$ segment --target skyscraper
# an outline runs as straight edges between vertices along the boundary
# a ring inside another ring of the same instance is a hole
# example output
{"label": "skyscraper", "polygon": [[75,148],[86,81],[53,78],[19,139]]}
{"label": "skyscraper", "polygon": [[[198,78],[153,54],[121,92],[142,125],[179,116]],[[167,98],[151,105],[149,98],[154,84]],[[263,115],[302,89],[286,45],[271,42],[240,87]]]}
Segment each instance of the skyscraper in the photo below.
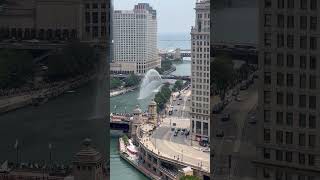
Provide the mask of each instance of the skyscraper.
{"label": "skyscraper", "polygon": [[191,62],[192,60],[191,69],[191,82],[192,86],[191,109],[190,116],[191,114],[191,131],[193,140],[209,140],[210,136],[210,99],[210,34],[210,0],[198,0],[195,7],[196,13],[195,26],[191,30]]}
{"label": "skyscraper", "polygon": [[254,161],[257,167],[257,179],[269,179],[312,180],[319,179],[320,175],[320,146],[319,142],[320,128],[318,119],[320,114],[319,97],[319,62],[320,54],[318,42],[320,37],[319,30],[320,4],[318,0],[265,0],[259,2],[259,20],[259,64],[260,68],[259,101],[258,141],[257,148],[257,159]]}
{"label": "skyscraper", "polygon": [[156,11],[150,6],[146,3],[140,3],[136,5],[132,11],[116,10],[114,12],[113,17],[114,55],[113,53],[114,60],[111,66],[111,71],[118,73],[127,73],[144,74],[149,70],[160,66],[160,58],[158,54],[157,45],[157,15]]}

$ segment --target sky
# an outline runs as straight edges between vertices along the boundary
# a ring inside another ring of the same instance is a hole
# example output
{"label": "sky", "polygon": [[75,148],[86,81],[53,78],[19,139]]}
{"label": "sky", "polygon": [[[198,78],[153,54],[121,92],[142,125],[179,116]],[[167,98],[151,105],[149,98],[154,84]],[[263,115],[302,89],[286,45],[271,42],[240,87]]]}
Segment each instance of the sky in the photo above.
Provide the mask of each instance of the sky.
{"label": "sky", "polygon": [[196,0],[113,0],[114,10],[132,10],[135,4],[142,3],[149,3],[153,8],[157,10],[158,28],[158,33],[190,33],[191,29],[191,26],[194,26],[195,16],[195,11],[194,9]]}

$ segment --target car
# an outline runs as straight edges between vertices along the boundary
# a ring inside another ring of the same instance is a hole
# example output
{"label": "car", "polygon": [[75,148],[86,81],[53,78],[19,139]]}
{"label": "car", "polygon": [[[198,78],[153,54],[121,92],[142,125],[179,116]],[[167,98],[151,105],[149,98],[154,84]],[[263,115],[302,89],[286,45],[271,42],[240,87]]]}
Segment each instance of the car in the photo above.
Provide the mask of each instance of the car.
{"label": "car", "polygon": [[178,127],[177,132],[181,131],[181,128],[179,128]]}
{"label": "car", "polygon": [[188,97],[188,101],[191,101],[190,97],[189,99]]}
{"label": "car", "polygon": [[179,103],[176,105],[180,105],[180,103]]}
{"label": "car", "polygon": [[221,119],[221,121],[226,121],[230,120],[230,114],[224,114]]}
{"label": "car", "polygon": [[177,111],[177,109],[176,109],[173,111]]}
{"label": "car", "polygon": [[232,93],[233,96],[237,96],[239,94],[239,90],[237,89],[238,90],[234,90]]}
{"label": "car", "polygon": [[218,130],[216,134],[216,137],[222,137],[220,138],[224,137],[224,132],[222,130]]}
{"label": "car", "polygon": [[210,152],[210,148],[209,147],[207,148],[202,149],[202,152]]}
{"label": "car", "polygon": [[171,131],[175,131],[175,128],[171,128]]}
{"label": "car", "polygon": [[243,100],[239,97],[241,96],[238,96],[234,99],[239,102]]}
{"label": "car", "polygon": [[199,141],[199,145],[203,147],[207,147],[208,145],[208,143],[207,142],[202,140],[203,141]]}
{"label": "car", "polygon": [[181,131],[181,135],[184,135],[184,131]]}
{"label": "car", "polygon": [[175,131],[174,136],[177,136],[178,133],[176,132]]}
{"label": "car", "polygon": [[181,130],[184,132],[187,130],[185,128]]}
{"label": "car", "polygon": [[182,98],[179,98],[179,100],[182,100]]}

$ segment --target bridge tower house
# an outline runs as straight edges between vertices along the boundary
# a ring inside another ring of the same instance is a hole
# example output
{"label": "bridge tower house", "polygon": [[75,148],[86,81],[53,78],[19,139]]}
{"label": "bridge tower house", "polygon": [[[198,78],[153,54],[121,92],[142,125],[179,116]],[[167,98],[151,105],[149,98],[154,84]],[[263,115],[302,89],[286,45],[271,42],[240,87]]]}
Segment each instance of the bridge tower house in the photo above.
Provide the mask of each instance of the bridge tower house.
{"label": "bridge tower house", "polygon": [[148,122],[153,124],[156,125],[157,125],[157,103],[153,100],[152,100],[149,105],[148,108],[148,113],[149,117],[148,118]]}
{"label": "bridge tower house", "polygon": [[142,111],[137,104],[136,107],[133,111],[133,117],[130,121],[130,134],[132,139],[135,140],[136,136],[136,131],[139,125],[141,125],[143,122],[142,115]]}

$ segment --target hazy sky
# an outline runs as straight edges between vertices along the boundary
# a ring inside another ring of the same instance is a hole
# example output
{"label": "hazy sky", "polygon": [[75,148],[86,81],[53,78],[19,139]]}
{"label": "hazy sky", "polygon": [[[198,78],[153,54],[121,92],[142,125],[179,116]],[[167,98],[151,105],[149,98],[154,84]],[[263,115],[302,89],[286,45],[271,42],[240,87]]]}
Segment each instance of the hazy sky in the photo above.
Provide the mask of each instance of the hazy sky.
{"label": "hazy sky", "polygon": [[132,10],[135,4],[142,3],[149,3],[153,8],[157,10],[158,28],[158,33],[190,33],[191,26],[194,26],[195,16],[195,11],[194,9],[196,0],[113,0],[115,10]]}

